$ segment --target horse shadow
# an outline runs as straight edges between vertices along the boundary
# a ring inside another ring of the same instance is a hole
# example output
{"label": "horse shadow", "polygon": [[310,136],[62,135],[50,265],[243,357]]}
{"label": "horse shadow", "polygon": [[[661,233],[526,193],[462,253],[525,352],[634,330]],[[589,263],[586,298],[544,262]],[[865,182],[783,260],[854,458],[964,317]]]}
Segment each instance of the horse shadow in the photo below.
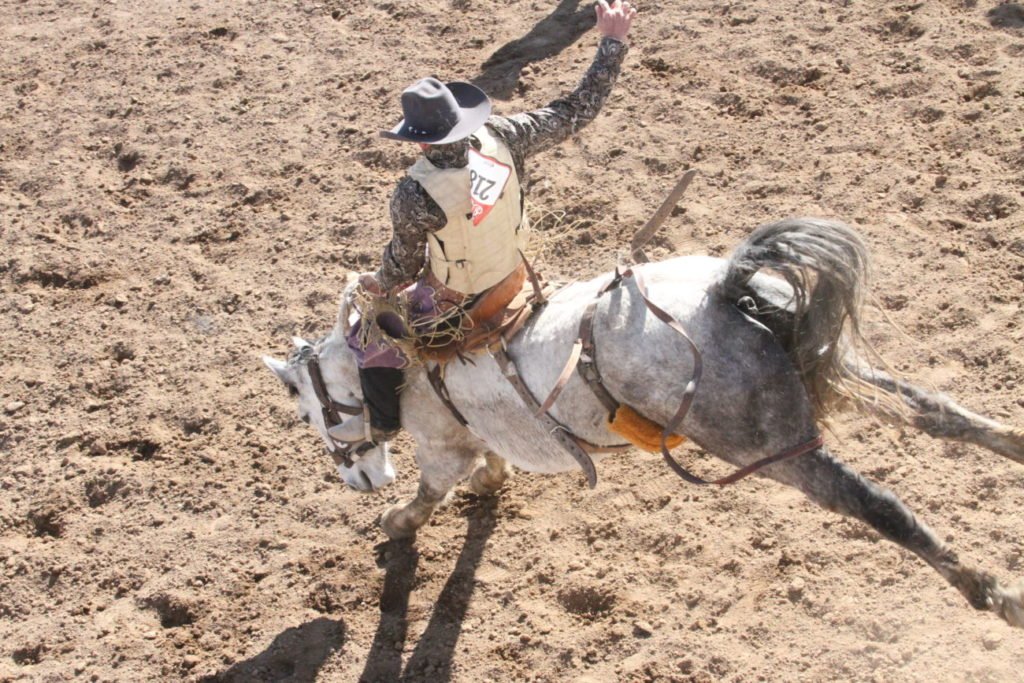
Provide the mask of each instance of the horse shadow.
{"label": "horse shadow", "polygon": [[315,680],[322,665],[331,654],[343,647],[345,640],[345,629],[343,621],[339,619],[320,618],[281,632],[264,651],[249,659],[235,664],[228,669],[216,675],[201,679],[205,683],[240,683],[288,681],[292,683],[310,683]]}
{"label": "horse shadow", "polygon": [[[405,681],[450,681],[452,660],[475,584],[475,575],[488,540],[495,527],[496,499],[475,499],[460,511],[468,520],[466,539],[451,574],[437,599],[427,626],[403,669],[402,655],[407,638],[409,601],[414,586],[419,557],[416,548],[409,541],[391,541],[377,546],[378,564],[386,570],[380,602],[381,617],[363,671],[358,680],[362,683]],[[320,618],[281,632],[264,651],[219,673],[201,678],[201,683],[268,683],[272,682],[313,683],[326,659],[345,645],[345,626],[341,619]]]}
{"label": "horse shadow", "polygon": [[597,23],[593,3],[576,0],[560,0],[554,11],[538,23],[524,36],[503,45],[482,64],[482,72],[470,81],[484,90],[493,98],[505,100],[511,97],[518,83],[521,69],[528,64],[554,56],[573,43]]}
{"label": "horse shadow", "polygon": [[466,539],[450,575],[435,603],[427,626],[403,669],[402,655],[408,632],[408,608],[418,562],[418,553],[409,541],[390,541],[379,546],[378,562],[386,571],[380,603],[381,617],[364,669],[358,680],[362,683],[407,682],[422,681],[441,682],[451,680],[452,661],[475,584],[475,575],[488,540],[495,527],[495,500],[480,498],[460,511],[468,520]]}

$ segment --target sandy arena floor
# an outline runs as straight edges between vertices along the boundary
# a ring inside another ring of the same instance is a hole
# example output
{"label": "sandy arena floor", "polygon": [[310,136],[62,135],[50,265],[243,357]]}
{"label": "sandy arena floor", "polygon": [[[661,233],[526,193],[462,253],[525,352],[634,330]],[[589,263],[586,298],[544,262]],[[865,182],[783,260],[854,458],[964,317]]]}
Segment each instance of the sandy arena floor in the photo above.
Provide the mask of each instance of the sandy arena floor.
{"label": "sandy arena floor", "polygon": [[[499,113],[539,107],[576,84],[597,45],[589,6],[572,1],[212,2],[0,0],[0,681],[356,681],[1021,681],[1024,633],[972,608],[932,570],[862,526],[816,508],[794,491],[758,478],[723,490],[698,490],[677,479],[655,456],[636,453],[604,461],[598,490],[587,491],[579,474],[551,477],[520,473],[499,497],[481,500],[464,491],[423,530],[414,549],[387,543],[375,524],[382,509],[416,490],[410,442],[396,446],[397,482],[380,496],[348,492],[260,354],[285,355],[292,333],[316,338],[330,327],[346,273],[374,268],[388,233],[386,202],[413,149],[375,136],[397,118],[399,91],[416,78],[473,79],[492,93]],[[1001,421],[1024,426],[1024,313],[1024,5],[988,1],[756,0],[745,2],[642,0],[624,75],[601,117],[577,138],[533,161],[531,200],[539,217],[539,265],[551,279],[594,275],[609,268],[687,166],[701,171],[653,252],[724,254],[760,222],[807,214],[843,218],[861,230],[876,259],[869,336],[893,367]],[[829,441],[840,458],[898,493],[969,562],[1008,580],[1024,576],[1024,468],[977,448],[943,443],[852,415],[838,418]],[[682,456],[704,473],[724,469],[690,448]]]}

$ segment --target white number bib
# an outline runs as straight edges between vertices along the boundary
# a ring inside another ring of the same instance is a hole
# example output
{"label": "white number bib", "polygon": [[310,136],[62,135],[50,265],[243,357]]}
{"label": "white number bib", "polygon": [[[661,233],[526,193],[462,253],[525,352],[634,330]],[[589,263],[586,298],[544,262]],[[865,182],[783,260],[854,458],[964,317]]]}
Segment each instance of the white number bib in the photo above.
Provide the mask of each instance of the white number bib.
{"label": "white number bib", "polygon": [[501,195],[511,174],[511,167],[480,153],[471,147],[469,153],[470,192],[472,204],[472,217],[473,225],[479,225],[489,213]]}

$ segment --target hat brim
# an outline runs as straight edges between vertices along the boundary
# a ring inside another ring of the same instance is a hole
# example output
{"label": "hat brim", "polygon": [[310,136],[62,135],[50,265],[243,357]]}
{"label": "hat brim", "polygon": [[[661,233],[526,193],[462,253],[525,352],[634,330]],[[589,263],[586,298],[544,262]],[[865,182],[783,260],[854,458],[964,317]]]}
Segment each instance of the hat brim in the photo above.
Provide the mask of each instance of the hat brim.
{"label": "hat brim", "polygon": [[425,134],[415,133],[407,127],[405,120],[400,121],[396,127],[389,131],[381,131],[380,136],[387,139],[407,141],[429,144],[446,144],[466,138],[482,126],[491,114],[491,103],[485,92],[471,83],[461,82],[446,83],[459,107],[460,113],[460,120],[453,128],[446,132]]}

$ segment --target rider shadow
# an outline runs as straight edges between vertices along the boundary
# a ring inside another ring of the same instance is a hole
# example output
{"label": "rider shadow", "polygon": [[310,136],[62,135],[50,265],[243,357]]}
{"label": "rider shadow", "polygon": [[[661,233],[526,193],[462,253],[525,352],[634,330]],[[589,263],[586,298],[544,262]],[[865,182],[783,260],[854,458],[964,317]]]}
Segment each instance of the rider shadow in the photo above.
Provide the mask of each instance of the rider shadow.
{"label": "rider shadow", "polygon": [[293,683],[311,683],[316,679],[320,668],[330,655],[343,647],[345,640],[344,621],[325,618],[319,618],[297,627],[287,629],[278,635],[263,652],[247,660],[237,663],[222,673],[201,680],[222,683],[281,682],[286,681]]}
{"label": "rider shadow", "polygon": [[518,83],[520,71],[528,64],[548,58],[559,53],[597,24],[593,2],[582,3],[578,0],[561,0],[553,12],[537,24],[524,36],[505,44],[490,56],[482,65],[482,73],[470,80],[494,98],[506,100],[511,97]]}
{"label": "rider shadow", "polygon": [[466,540],[450,576],[437,599],[427,626],[403,670],[402,651],[408,632],[408,608],[418,562],[418,553],[409,541],[391,541],[380,546],[380,564],[387,568],[380,602],[381,618],[363,672],[359,678],[360,683],[371,683],[397,681],[447,681],[451,679],[452,660],[475,584],[475,575],[488,540],[495,527],[494,510],[496,503],[493,499],[480,499],[461,511],[469,519]]}

